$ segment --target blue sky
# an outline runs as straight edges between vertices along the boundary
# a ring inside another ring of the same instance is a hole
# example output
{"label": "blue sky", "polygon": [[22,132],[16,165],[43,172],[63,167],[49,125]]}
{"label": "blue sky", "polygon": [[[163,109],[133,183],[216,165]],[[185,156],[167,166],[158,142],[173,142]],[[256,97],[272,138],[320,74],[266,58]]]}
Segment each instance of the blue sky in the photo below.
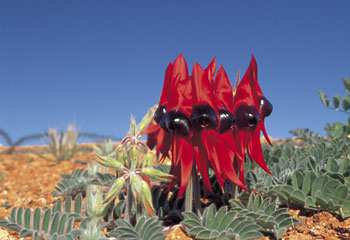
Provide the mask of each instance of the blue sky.
{"label": "blue sky", "polygon": [[[167,65],[182,52],[190,68],[196,59],[204,68],[215,55],[218,64],[223,64],[233,83],[238,69],[245,72],[253,52],[258,63],[259,81],[265,95],[274,105],[274,112],[265,122],[269,134],[273,137],[292,137],[287,131],[297,128],[307,128],[325,135],[323,128],[327,122],[346,121],[346,115],[326,109],[320,102],[317,91],[322,90],[332,97],[335,93],[346,94],[340,78],[350,76],[350,2],[345,0],[333,1],[140,1],[65,1],[29,1],[5,0],[0,2],[0,103],[1,107],[0,128],[8,132],[14,140],[26,135],[42,132],[49,127],[64,128],[75,121],[82,132],[91,132],[122,137],[128,130],[130,114],[134,114],[139,121],[148,108],[157,103],[162,88],[164,72]],[[0,144],[5,142],[0,137]]]}

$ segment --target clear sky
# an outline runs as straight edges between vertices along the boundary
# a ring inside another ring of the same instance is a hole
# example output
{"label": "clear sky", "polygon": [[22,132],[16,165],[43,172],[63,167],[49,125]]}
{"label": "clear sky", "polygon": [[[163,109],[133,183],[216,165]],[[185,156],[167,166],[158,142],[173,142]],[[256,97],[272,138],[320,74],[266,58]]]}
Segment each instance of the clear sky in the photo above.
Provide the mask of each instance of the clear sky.
{"label": "clear sky", "polygon": [[[223,64],[233,84],[239,68],[244,74],[253,52],[258,63],[259,81],[265,95],[273,103],[274,111],[265,121],[268,133],[273,137],[291,137],[288,131],[297,128],[308,128],[323,135],[326,122],[346,121],[346,115],[326,109],[319,100],[317,91],[322,90],[332,97],[335,93],[346,94],[340,78],[350,76],[350,0],[326,1],[289,1],[285,0],[265,1],[145,1],[79,0],[71,1],[2,0],[0,4],[0,128],[8,132],[14,140],[26,135],[42,132],[49,127],[64,128],[75,121],[82,132],[91,132],[122,137],[128,130],[130,114],[134,114],[139,121],[147,109],[157,103],[162,88],[164,73],[167,65],[182,52],[191,70],[195,60],[205,68],[215,55],[218,65]],[[0,143],[5,143],[0,136]]]}

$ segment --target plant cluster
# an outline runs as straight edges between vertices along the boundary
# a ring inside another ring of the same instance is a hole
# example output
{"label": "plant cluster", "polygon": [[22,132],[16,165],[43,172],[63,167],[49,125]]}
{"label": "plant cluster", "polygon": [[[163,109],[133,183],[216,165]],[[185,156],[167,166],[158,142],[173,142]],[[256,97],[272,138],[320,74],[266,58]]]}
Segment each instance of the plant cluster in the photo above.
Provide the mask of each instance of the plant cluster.
{"label": "plant cluster", "polygon": [[[241,81],[233,90],[222,67],[215,73],[215,59],[203,70],[196,62],[190,77],[186,63],[181,55],[167,69],[163,89],[158,106],[150,109],[138,126],[133,116],[130,122],[130,130],[116,149],[110,140],[101,147],[94,146],[97,161],[101,166],[114,169],[114,174],[108,173],[98,165],[92,165],[87,170],[79,169],[62,176],[62,180],[55,188],[53,195],[63,197],[52,208],[46,207],[41,209],[13,208],[9,219],[0,219],[0,226],[20,232],[20,237],[31,237],[35,239],[94,239],[101,240],[113,237],[120,239],[165,239],[161,225],[172,225],[180,222],[187,234],[195,239],[254,239],[266,236],[279,240],[288,228],[299,223],[287,212],[290,205],[313,211],[329,211],[343,218],[350,217],[350,144],[346,128],[342,128],[342,133],[328,133],[329,137],[325,138],[306,129],[298,129],[290,132],[303,142],[298,144],[288,143],[272,146],[260,144],[260,132],[268,139],[263,120],[272,112],[272,106],[262,93],[257,80],[257,67],[254,57]],[[73,127],[64,136],[52,130],[49,140],[52,150],[60,161],[71,155],[76,146],[77,132]],[[158,154],[161,162],[170,157],[171,166],[158,164]],[[142,134],[148,134],[146,145],[141,139]],[[322,101],[327,104],[327,96],[320,94]],[[347,105],[345,97],[343,103],[344,111],[348,111]],[[350,80],[343,83],[350,89]],[[336,102],[333,108],[338,109],[340,104]],[[68,146],[60,149],[60,142]],[[191,205],[195,195],[195,208]],[[82,204],[85,195],[87,204]],[[200,202],[200,198],[210,200]]]}
{"label": "plant cluster", "polygon": [[327,123],[325,130],[326,130],[328,136],[330,137],[334,137],[349,136],[350,132],[350,78],[343,78],[343,83],[347,94],[342,98],[339,94],[336,94],[333,98],[332,104],[327,95],[321,91],[318,91],[318,93],[322,102],[327,108],[340,112],[344,113],[348,116],[347,121],[345,124],[341,122],[336,122],[332,124]]}

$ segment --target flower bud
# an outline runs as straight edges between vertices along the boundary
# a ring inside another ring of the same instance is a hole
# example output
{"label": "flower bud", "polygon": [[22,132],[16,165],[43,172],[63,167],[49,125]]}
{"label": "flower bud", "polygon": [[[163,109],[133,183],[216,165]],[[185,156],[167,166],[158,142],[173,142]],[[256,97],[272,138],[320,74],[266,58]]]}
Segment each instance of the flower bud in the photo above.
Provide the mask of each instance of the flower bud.
{"label": "flower bud", "polygon": [[141,121],[138,126],[138,132],[142,132],[149,124],[152,120],[155,114],[155,109],[154,107],[148,110],[148,111]]}
{"label": "flower bud", "polygon": [[107,195],[103,203],[106,203],[110,201],[116,197],[117,196],[118,196],[123,187],[125,183],[125,178],[121,177],[114,182]]}
{"label": "flower bud", "polygon": [[122,170],[123,168],[123,164],[119,161],[114,158],[110,157],[101,156],[97,155],[98,159],[98,163],[99,163],[104,166],[119,169],[117,170]]}
{"label": "flower bud", "polygon": [[141,172],[146,175],[147,175],[152,178],[162,181],[169,181],[171,180],[173,176],[169,174],[163,172],[152,167],[148,167],[143,169],[142,168]]}
{"label": "flower bud", "polygon": [[104,215],[108,203],[103,203],[102,200],[102,195],[103,197],[102,190],[102,186],[94,185],[88,185],[87,190],[86,210],[88,215],[89,216],[94,218],[101,217]]}
{"label": "flower bud", "polygon": [[141,195],[142,199],[142,203],[145,208],[150,216],[153,217],[154,215],[154,210],[152,202],[151,192],[148,184],[144,181],[142,181],[141,184],[142,193]]}

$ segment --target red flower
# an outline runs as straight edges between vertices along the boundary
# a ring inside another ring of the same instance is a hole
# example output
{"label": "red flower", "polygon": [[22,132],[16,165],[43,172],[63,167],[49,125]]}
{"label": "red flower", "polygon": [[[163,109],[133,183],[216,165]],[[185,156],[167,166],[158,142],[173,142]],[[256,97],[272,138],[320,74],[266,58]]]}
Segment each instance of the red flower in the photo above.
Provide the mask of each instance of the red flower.
{"label": "red flower", "polygon": [[[234,97],[232,87],[224,69],[220,66],[215,76],[216,64],[215,58],[205,70],[195,62],[192,71],[192,76],[188,74],[187,65],[182,55],[179,55],[174,64],[170,63],[166,71],[164,83],[158,107],[155,113],[154,119],[142,134],[148,134],[147,145],[151,148],[157,145],[157,153],[162,153],[162,159],[168,157],[171,150],[171,172],[175,177],[168,187],[170,188],[180,182],[179,198],[185,190],[195,162],[202,177],[205,188],[211,191],[208,173],[208,167],[213,168],[221,188],[226,179],[246,190],[244,176],[244,161],[246,148],[250,157],[254,159],[264,170],[270,173],[263,158],[260,141],[260,131],[261,129],[269,142],[264,125],[264,118],[272,112],[272,106],[263,95],[257,80],[257,68],[254,56],[247,71],[237,88]],[[239,177],[236,172],[237,168],[239,172]]]}
{"label": "red flower", "polygon": [[232,111],[235,117],[234,134],[234,141],[236,148],[238,151],[237,157],[239,158],[239,166],[240,180],[245,184],[244,175],[244,163],[246,148],[250,157],[261,167],[268,173],[271,174],[264,160],[261,147],[260,136],[260,131],[263,130],[265,137],[268,141],[271,144],[266,133],[264,122],[265,117],[271,114],[272,110],[272,105],[263,95],[260,87],[257,81],[257,64],[253,55],[250,64],[245,74],[237,87],[234,97],[234,101]]}

